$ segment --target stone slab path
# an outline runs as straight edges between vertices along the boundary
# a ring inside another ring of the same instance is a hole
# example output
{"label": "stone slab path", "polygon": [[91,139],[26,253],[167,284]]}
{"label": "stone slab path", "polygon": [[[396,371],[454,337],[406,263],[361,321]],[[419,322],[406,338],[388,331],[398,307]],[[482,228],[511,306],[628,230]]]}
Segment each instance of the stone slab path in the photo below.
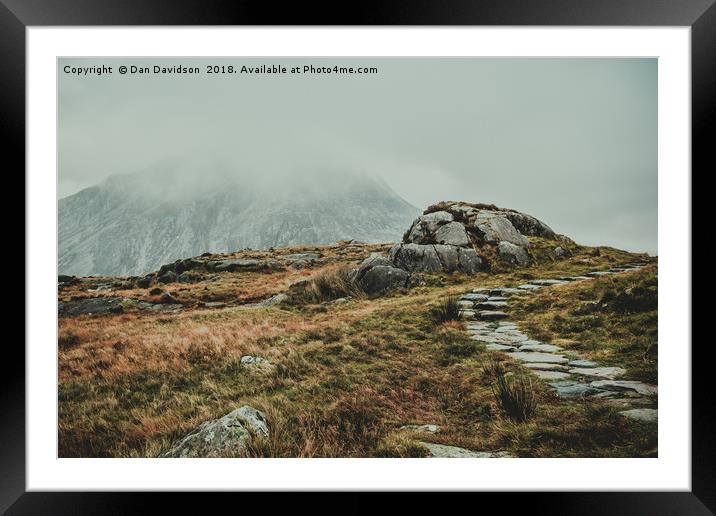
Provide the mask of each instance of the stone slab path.
{"label": "stone slab path", "polygon": [[514,295],[529,295],[537,290],[574,282],[589,281],[599,277],[636,270],[647,265],[642,263],[631,263],[604,271],[594,271],[578,276],[569,276],[556,279],[538,279],[514,287],[492,288],[476,288],[460,297],[461,318],[465,320],[466,329],[473,339],[486,343],[488,350],[505,354],[512,359],[520,362],[541,380],[545,381],[560,397],[567,399],[590,397],[603,400],[623,409],[620,413],[625,417],[642,421],[657,422],[658,412],[651,397],[657,395],[657,386],[628,379],[626,370],[620,367],[603,366],[553,344],[532,339],[520,329],[516,323],[508,321],[508,313],[504,311],[509,305],[509,298]]}

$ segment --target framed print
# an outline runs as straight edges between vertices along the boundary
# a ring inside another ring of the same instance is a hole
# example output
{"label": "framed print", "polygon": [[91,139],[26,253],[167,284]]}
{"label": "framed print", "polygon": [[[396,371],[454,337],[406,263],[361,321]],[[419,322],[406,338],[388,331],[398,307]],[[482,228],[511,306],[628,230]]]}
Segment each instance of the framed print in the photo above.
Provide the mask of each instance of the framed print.
{"label": "framed print", "polygon": [[251,5],[179,2],[170,10],[151,2],[136,6],[6,1],[3,5],[3,117],[7,138],[26,173],[25,364],[6,376],[3,509],[9,513],[134,511],[141,491],[439,491],[468,491],[497,497],[516,493],[545,512],[662,513],[710,514],[714,507],[713,408],[705,398],[708,361],[691,337],[691,170],[714,162],[706,134],[713,112],[715,8],[707,1],[655,8],[644,2],[593,4],[452,3],[398,8],[393,2],[362,6],[350,20],[321,9],[271,11]]}

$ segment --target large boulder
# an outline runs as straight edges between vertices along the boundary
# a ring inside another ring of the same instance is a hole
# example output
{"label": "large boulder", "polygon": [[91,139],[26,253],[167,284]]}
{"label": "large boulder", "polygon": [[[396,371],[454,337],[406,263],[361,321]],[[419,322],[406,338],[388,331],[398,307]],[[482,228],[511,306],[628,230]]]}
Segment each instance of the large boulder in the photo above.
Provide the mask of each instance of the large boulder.
{"label": "large boulder", "polygon": [[516,229],[508,218],[500,213],[489,211],[481,211],[476,215],[474,224],[476,229],[482,234],[483,240],[487,243],[497,243],[504,241],[526,248],[529,244],[529,240]]}
{"label": "large boulder", "polygon": [[438,230],[441,225],[447,224],[453,221],[453,215],[445,211],[435,211],[421,216],[414,221],[406,236],[405,241],[411,243],[431,243],[431,236]]}
{"label": "large boulder", "polygon": [[474,249],[459,248],[458,251],[460,269],[464,272],[471,275],[475,274],[481,270],[483,266],[483,261]]}
{"label": "large boulder", "polygon": [[361,263],[359,267],[355,269],[352,275],[352,279],[370,296],[377,296],[384,295],[395,289],[406,287],[410,278],[410,274],[405,270],[395,267],[393,263],[389,258],[377,253],[373,253]]}
{"label": "large boulder", "polygon": [[443,270],[442,264],[433,245],[422,245],[410,243],[398,244],[392,247],[389,253],[391,262],[397,267],[410,272],[438,272]]}
{"label": "large boulder", "polygon": [[501,213],[508,219],[509,219],[515,229],[524,235],[534,236],[549,239],[556,239],[559,237],[551,228],[541,221],[530,215],[510,210],[506,210]]}
{"label": "large boulder", "polygon": [[531,262],[530,257],[525,248],[506,241],[501,241],[498,245],[498,253],[503,262],[513,266],[528,266]]}
{"label": "large boulder", "polygon": [[259,411],[248,405],[244,405],[220,418],[203,423],[161,456],[169,458],[191,458],[208,457],[213,458],[220,457],[235,456],[246,449],[252,438],[252,433],[266,437],[270,434],[264,415]]}
{"label": "large boulder", "polygon": [[427,208],[423,214],[415,220],[404,236],[402,243],[394,246],[390,251],[390,260],[394,266],[410,272],[421,272],[460,271],[471,274],[490,268],[492,259],[514,266],[526,266],[533,262],[529,253],[530,242],[528,236],[539,237],[566,244],[572,241],[556,233],[548,226],[534,217],[514,210],[501,208],[491,204],[478,204],[462,202],[441,202]]}
{"label": "large boulder", "polygon": [[442,244],[430,245],[406,244],[398,244],[392,247],[389,254],[393,265],[410,272],[453,272],[458,271],[473,275],[482,269],[483,261],[474,249]]}
{"label": "large boulder", "polygon": [[364,274],[359,283],[362,289],[370,296],[380,296],[398,288],[406,287],[411,274],[403,270],[392,266],[380,265],[373,266]]}
{"label": "large boulder", "polygon": [[471,244],[464,225],[458,222],[450,222],[439,227],[435,233],[435,241],[439,244],[444,244],[465,247]]}

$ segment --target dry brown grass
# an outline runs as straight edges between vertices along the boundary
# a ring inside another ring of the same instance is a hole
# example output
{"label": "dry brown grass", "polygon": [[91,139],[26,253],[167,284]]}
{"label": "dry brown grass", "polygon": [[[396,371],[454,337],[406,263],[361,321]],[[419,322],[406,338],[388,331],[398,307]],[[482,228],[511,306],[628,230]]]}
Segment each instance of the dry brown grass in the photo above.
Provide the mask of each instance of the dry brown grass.
{"label": "dry brown grass", "polygon": [[[248,456],[423,456],[425,451],[413,441],[426,438],[397,430],[401,425],[435,423],[442,429],[429,440],[479,450],[508,450],[524,456],[634,456],[653,445],[650,435],[586,404],[564,404],[539,384],[534,391],[541,410],[528,423],[515,423],[503,418],[482,370],[485,354],[482,345],[469,339],[457,320],[436,325],[429,313],[439,300],[478,287],[521,283],[532,277],[549,277],[610,266],[608,249],[584,265],[585,254],[575,253],[573,260],[494,275],[483,273],[471,278],[460,275],[426,276],[427,285],[411,289],[407,294],[376,299],[356,298],[341,304],[313,304],[262,308],[193,309],[192,304],[208,292],[213,296],[250,296],[254,289],[266,295],[286,290],[286,284],[346,265],[355,265],[374,248],[344,245],[329,250],[343,261],[312,269],[262,273],[225,273],[212,284],[163,287],[188,303],[182,312],[170,314],[135,312],[116,315],[59,319],[59,434],[60,456],[154,457],[204,421],[216,418],[245,403],[264,411],[272,430],[269,439],[255,439]],[[263,373],[242,367],[238,359],[246,353],[267,358],[273,367]]]}

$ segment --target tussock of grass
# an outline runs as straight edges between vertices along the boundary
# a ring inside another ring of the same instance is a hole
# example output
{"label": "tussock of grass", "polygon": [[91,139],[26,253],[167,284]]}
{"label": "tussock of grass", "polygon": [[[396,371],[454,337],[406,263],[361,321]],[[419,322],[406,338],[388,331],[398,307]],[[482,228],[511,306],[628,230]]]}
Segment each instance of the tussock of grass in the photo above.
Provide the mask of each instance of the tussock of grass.
{"label": "tussock of grass", "polygon": [[346,297],[361,298],[365,297],[365,293],[351,275],[352,269],[349,267],[340,267],[319,272],[309,279],[293,285],[289,292],[290,302],[294,304],[320,303]]}
{"label": "tussock of grass", "polygon": [[523,375],[516,376],[512,375],[508,376],[501,362],[492,361],[485,369],[491,380],[491,388],[494,396],[499,406],[506,415],[513,420],[520,423],[528,421],[534,415],[537,405],[536,398],[531,380],[527,377]]}
{"label": "tussock of grass", "polygon": [[434,322],[441,323],[459,320],[460,313],[459,302],[459,298],[456,296],[449,296],[439,301],[436,307],[433,307],[430,312]]}

